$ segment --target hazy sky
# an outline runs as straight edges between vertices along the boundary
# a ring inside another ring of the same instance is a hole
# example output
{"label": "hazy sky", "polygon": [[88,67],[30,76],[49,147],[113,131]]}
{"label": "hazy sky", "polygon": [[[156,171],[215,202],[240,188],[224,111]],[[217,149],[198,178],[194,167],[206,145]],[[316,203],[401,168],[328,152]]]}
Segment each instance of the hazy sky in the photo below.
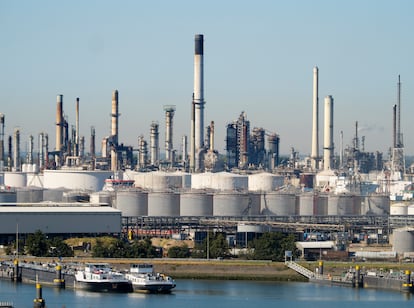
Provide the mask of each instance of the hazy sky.
{"label": "hazy sky", "polygon": [[402,126],[406,154],[414,154],[413,120],[414,82],[414,0],[285,1],[166,1],[22,1],[0,0],[0,112],[5,114],[7,137],[18,126],[21,131],[21,149],[26,151],[29,135],[35,135],[35,149],[39,132],[49,133],[50,151],[55,148],[56,95],[64,94],[64,110],[70,126],[75,124],[75,98],[80,97],[80,134],[86,138],[88,151],[91,125],[95,127],[98,150],[102,138],[110,133],[111,94],[118,88],[120,105],[120,142],[136,147],[138,136],[142,134],[149,143],[150,123],[155,120],[160,123],[160,147],[164,148],[165,126],[164,105],[177,105],[174,120],[174,148],[180,149],[182,135],[190,135],[190,116],[193,87],[194,34],[204,34],[205,124],[215,120],[216,147],[221,153],[225,152],[225,126],[245,111],[252,127],[262,127],[280,135],[281,154],[288,153],[292,147],[304,156],[311,152],[313,66],[319,66],[320,146],[323,147],[323,102],[326,94],[334,97],[334,124],[335,150],[339,152],[340,130],[344,133],[344,145],[350,144],[355,132],[355,121],[359,123],[359,136],[365,136],[365,150],[386,152],[392,142],[392,107],[397,101],[397,81],[400,73],[402,85]]}

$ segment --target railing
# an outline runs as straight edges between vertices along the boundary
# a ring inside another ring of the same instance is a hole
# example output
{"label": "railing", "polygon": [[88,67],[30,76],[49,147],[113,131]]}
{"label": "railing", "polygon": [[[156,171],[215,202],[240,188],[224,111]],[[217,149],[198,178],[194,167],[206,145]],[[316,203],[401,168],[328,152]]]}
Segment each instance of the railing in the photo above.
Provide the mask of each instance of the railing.
{"label": "railing", "polygon": [[308,269],[292,261],[285,261],[285,264],[290,268],[294,270],[300,274],[308,278],[308,279],[315,278],[315,273],[314,273]]}

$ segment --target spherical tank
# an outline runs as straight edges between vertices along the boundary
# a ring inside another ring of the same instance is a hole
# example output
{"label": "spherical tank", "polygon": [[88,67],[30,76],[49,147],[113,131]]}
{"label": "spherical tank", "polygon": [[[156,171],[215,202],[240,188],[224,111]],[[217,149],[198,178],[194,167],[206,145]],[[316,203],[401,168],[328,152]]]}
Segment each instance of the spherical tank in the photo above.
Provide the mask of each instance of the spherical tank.
{"label": "spherical tank", "polygon": [[16,203],[17,201],[17,195],[16,191],[12,190],[8,191],[0,191],[0,204],[3,203]]}
{"label": "spherical tank", "polygon": [[302,188],[302,186],[305,188],[313,188],[314,186],[314,181],[315,175],[311,173],[303,173],[301,174],[300,175],[300,184]]}
{"label": "spherical tank", "polygon": [[31,188],[25,187],[27,188],[19,188],[15,191],[17,191],[17,203],[35,203],[42,202],[43,200],[43,189],[39,188]]}
{"label": "spherical tank", "polygon": [[180,216],[213,216],[213,197],[212,193],[203,191],[197,191],[191,190],[193,191],[184,191],[180,193]]}
{"label": "spherical tank", "polygon": [[148,216],[180,216],[180,195],[177,193],[167,191],[169,192],[148,192]]}
{"label": "spherical tank", "polygon": [[328,210],[327,215],[339,215],[337,216],[346,215],[355,215],[354,196],[349,194],[339,194],[337,195],[333,194],[329,194],[328,199]]}
{"label": "spherical tank", "polygon": [[44,188],[65,188],[73,190],[78,190],[89,191],[93,192],[102,190],[105,180],[113,176],[113,171],[94,171],[82,170],[62,169],[60,170],[44,170]]}
{"label": "spherical tank", "polygon": [[275,189],[284,185],[284,177],[282,176],[276,175],[269,173],[261,172],[263,173],[252,174],[248,176],[248,187],[249,191],[265,191],[267,192],[275,190]]}
{"label": "spherical tank", "polygon": [[269,193],[263,193],[261,203],[261,213],[265,215],[272,215],[283,216],[296,215],[296,195],[294,194],[275,192],[271,192]]}
{"label": "spherical tank", "polygon": [[90,203],[93,204],[98,204],[112,206],[110,207],[114,206],[115,200],[114,202],[116,192],[114,191],[101,191],[99,192],[94,192],[90,194]]}
{"label": "spherical tank", "polygon": [[372,194],[374,195],[370,195],[363,197],[363,204],[361,207],[361,214],[364,215],[389,215],[390,213],[390,199],[388,195],[380,194]]}
{"label": "spherical tank", "polygon": [[314,213],[314,206],[316,197],[314,193],[310,192],[311,193],[301,193],[299,196],[299,215],[304,216],[312,216]]}
{"label": "spherical tank", "polygon": [[314,210],[314,215],[321,216],[326,216],[328,212],[328,194],[324,193],[320,193],[316,196]]}
{"label": "spherical tank", "polygon": [[394,229],[392,237],[393,249],[393,251],[397,252],[398,254],[402,254],[406,252],[414,252],[414,229],[409,227],[405,227],[405,228]]}
{"label": "spherical tank", "polygon": [[27,174],[22,172],[5,172],[4,175],[4,184],[5,186],[16,187],[26,187],[27,185]]}
{"label": "spherical tank", "polygon": [[148,214],[148,192],[134,189],[128,190],[120,190],[116,191],[116,196],[115,207],[122,212],[122,216],[126,217],[147,216]]}
{"label": "spherical tank", "polygon": [[390,207],[390,215],[402,216],[406,216],[408,213],[408,209],[407,205],[406,205],[402,203],[395,203],[397,204],[392,204]]}
{"label": "spherical tank", "polygon": [[178,189],[182,187],[182,174],[169,173],[160,171],[156,171],[154,172],[139,172],[134,175],[135,186],[140,188],[152,190],[162,191],[170,189]]}

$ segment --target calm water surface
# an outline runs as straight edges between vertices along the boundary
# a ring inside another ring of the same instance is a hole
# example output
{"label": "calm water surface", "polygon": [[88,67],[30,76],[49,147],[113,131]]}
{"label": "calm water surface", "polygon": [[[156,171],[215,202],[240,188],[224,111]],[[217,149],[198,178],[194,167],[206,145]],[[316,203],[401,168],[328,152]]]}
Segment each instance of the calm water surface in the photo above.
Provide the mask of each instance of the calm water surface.
{"label": "calm water surface", "polygon": [[[46,287],[43,288],[43,297],[48,308],[75,307],[97,307],[101,308],[112,307],[122,308],[137,307],[166,307],[170,308],[195,307],[223,307],[230,308],[251,307],[255,308],[274,307],[329,307],[333,308],[350,307],[371,307],[380,308],[384,307],[391,308],[395,305],[399,307],[414,307],[414,296],[400,293],[374,290],[355,289],[344,287],[332,287],[309,283],[282,283],[235,281],[177,280],[177,287],[171,295],[139,294],[135,293],[127,294],[115,294],[95,293],[71,290],[58,290]],[[6,281],[0,281],[0,301],[13,301],[15,308],[33,307],[33,300],[36,294],[35,286],[27,284],[16,284]]]}

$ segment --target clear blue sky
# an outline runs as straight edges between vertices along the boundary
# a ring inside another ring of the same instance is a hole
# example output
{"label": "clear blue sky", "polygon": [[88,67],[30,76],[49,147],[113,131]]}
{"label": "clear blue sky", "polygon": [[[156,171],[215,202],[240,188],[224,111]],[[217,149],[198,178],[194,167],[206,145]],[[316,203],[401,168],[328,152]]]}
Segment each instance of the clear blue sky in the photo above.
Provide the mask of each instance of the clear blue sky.
{"label": "clear blue sky", "polygon": [[[288,153],[293,146],[300,154],[307,155],[311,150],[312,106],[312,70],[316,64],[319,68],[320,119],[323,120],[323,101],[326,94],[334,97],[334,132],[336,151],[339,151],[339,134],[343,131],[345,145],[350,144],[354,134],[355,121],[359,122],[360,136],[365,136],[365,150],[386,152],[392,142],[392,107],[397,101],[397,80],[400,73],[402,84],[402,125],[406,154],[414,154],[413,122],[414,106],[414,39],[414,1],[407,0],[293,1],[84,1],[21,1],[1,0],[0,6],[0,112],[6,115],[6,136],[13,133],[14,127],[20,127],[22,136],[21,149],[25,150],[29,135],[34,135],[37,150],[37,135],[43,131],[48,133],[51,151],[55,146],[56,94],[64,94],[64,110],[70,125],[75,125],[75,99],[80,96],[80,129],[89,146],[90,127],[95,126],[98,149],[103,137],[110,134],[111,93],[115,89],[119,89],[120,109],[120,142],[136,147],[138,136],[142,134],[149,141],[150,124],[154,119],[160,122],[160,143],[163,152],[165,131],[163,105],[177,105],[174,120],[174,147],[179,150],[182,135],[189,135],[193,71],[194,34],[204,34],[205,100],[205,124],[214,119],[216,130],[216,148],[224,154],[225,126],[245,111],[252,127],[261,127],[280,134],[282,153]],[[321,128],[319,141],[322,148],[323,132]]]}

